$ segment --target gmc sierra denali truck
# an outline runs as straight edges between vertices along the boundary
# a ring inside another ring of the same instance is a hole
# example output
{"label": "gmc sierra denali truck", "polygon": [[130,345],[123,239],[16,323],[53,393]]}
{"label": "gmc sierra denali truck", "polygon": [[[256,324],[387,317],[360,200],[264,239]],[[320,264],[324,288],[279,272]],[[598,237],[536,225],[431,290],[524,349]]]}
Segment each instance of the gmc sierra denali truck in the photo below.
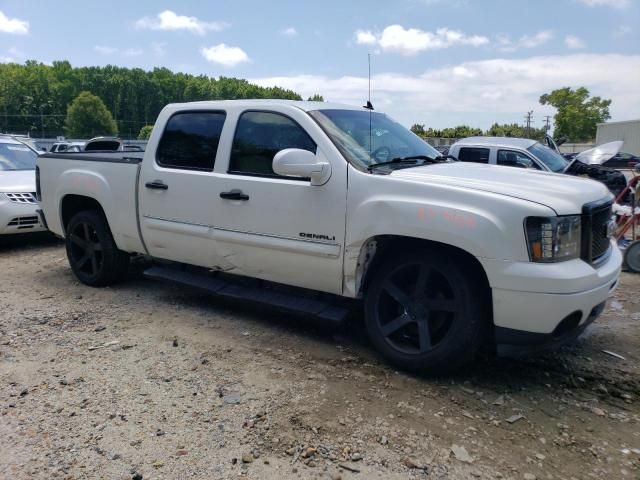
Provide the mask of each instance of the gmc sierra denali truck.
{"label": "gmc sierra denali truck", "polygon": [[370,341],[390,361],[405,368],[442,372],[468,363],[484,345],[498,346],[497,350],[551,346],[573,339],[600,314],[620,275],[621,253],[610,241],[612,196],[601,183],[539,171],[449,161],[411,132],[380,112],[330,103],[246,100],[170,104],[161,111],[144,154],[45,154],[38,159],[37,191],[42,217],[51,231],[64,238],[70,266],[80,281],[91,286],[106,286],[123,278],[132,254],[142,254],[153,261],[148,277],[176,281],[227,296],[266,303],[331,321],[341,321],[350,309],[362,305]]}

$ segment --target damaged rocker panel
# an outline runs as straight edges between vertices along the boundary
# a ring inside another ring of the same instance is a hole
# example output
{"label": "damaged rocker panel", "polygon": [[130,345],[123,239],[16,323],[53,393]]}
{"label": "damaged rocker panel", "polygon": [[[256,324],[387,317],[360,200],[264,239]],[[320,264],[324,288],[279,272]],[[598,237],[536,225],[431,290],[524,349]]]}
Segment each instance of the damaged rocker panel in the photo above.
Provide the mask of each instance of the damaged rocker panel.
{"label": "damaged rocker panel", "polygon": [[[307,238],[294,238],[262,233],[248,232],[222,228],[203,224],[180,221],[172,219],[158,217],[144,216],[148,228],[167,232],[207,238],[219,242],[239,244],[314,256],[337,258],[341,252],[341,245],[334,243],[323,242]],[[324,240],[331,240],[327,236]]]}

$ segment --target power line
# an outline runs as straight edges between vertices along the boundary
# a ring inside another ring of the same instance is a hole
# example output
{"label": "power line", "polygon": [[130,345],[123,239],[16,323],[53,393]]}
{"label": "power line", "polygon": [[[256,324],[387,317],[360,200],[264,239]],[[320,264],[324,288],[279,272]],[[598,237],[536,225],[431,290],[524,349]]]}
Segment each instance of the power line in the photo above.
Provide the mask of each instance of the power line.
{"label": "power line", "polygon": [[533,121],[533,109],[532,111],[528,111],[525,116],[526,124],[526,131],[527,137],[529,137],[530,139],[531,133],[531,125]]}

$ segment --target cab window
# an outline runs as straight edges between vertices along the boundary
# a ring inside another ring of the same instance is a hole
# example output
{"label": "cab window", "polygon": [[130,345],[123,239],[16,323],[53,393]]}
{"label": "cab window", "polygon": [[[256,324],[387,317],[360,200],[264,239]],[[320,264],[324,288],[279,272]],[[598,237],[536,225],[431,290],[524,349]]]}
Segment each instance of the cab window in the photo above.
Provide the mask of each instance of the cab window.
{"label": "cab window", "polygon": [[489,158],[490,150],[486,148],[464,147],[459,150],[458,159],[463,162],[482,163],[489,164]]}
{"label": "cab window", "polygon": [[497,159],[497,163],[498,165],[514,167],[520,168],[537,169],[539,170],[540,168],[531,158],[524,154],[520,152],[508,150],[498,150]]}
{"label": "cab window", "polygon": [[264,176],[291,179],[293,177],[282,177],[276,174],[272,168],[273,157],[280,151],[289,148],[297,148],[316,153],[317,146],[307,133],[297,122],[285,115],[273,112],[255,111],[246,111],[239,118],[233,142],[229,168],[229,173],[256,176]]}

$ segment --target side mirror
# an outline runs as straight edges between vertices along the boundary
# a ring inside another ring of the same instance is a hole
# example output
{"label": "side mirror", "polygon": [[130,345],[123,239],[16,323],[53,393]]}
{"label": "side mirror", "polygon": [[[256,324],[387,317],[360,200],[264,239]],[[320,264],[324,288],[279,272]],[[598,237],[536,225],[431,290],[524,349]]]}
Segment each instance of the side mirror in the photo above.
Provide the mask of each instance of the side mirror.
{"label": "side mirror", "polygon": [[325,184],[329,180],[331,173],[331,167],[329,163],[324,161],[319,161],[314,153],[301,149],[292,148],[279,151],[274,157],[272,164],[273,171],[278,175],[295,177],[310,178],[311,184],[317,186]]}

